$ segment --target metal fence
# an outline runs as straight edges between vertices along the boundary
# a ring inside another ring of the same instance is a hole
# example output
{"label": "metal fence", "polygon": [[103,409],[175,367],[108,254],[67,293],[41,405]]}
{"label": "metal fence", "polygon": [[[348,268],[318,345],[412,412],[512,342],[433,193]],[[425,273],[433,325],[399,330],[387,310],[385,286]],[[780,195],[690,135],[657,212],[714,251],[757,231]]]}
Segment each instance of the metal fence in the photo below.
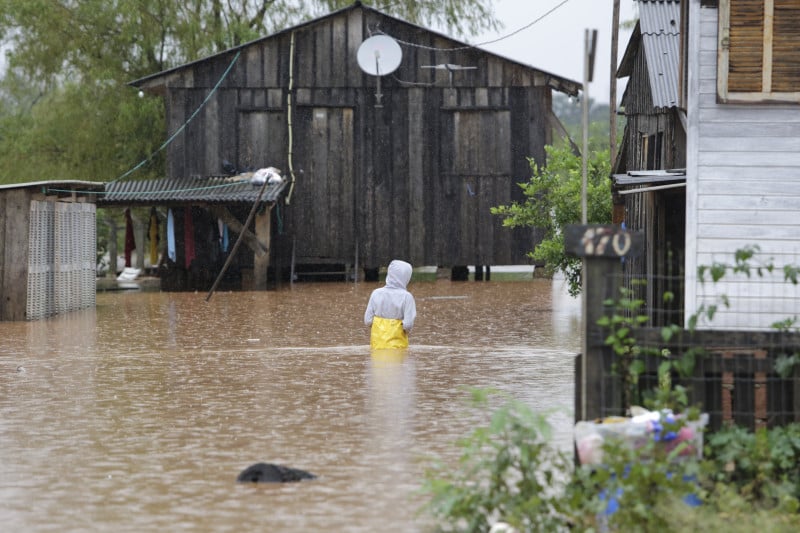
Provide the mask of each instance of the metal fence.
{"label": "metal fence", "polygon": [[[626,367],[621,358],[610,348],[604,349],[603,404],[601,411],[603,416],[624,415],[625,404],[641,405],[667,385],[674,388],[679,385],[686,388],[689,406],[698,406],[710,415],[709,427],[714,428],[731,423],[750,428],[779,426],[800,420],[800,335],[793,333],[763,333],[753,334],[734,331],[684,332],[667,343],[661,338],[661,329],[643,329],[635,333],[637,350],[642,350],[637,358],[644,364],[635,383],[625,377]],[[683,368],[691,368],[691,373],[684,373],[671,366],[667,384],[659,370],[663,364],[685,360],[693,363],[677,365]]]}
{"label": "metal fence", "polygon": [[[616,283],[623,287],[619,300],[612,304],[604,302],[604,315],[626,320],[614,326],[587,327],[587,344],[603,355],[603,375],[600,383],[602,403],[599,410],[602,416],[624,415],[627,405],[642,405],[658,391],[681,386],[686,389],[689,405],[696,405],[710,415],[709,427],[713,429],[731,423],[750,428],[779,426],[800,420],[800,324],[794,323],[790,328],[767,330],[722,329],[704,328],[700,319],[696,329],[686,330],[680,291],[675,291],[674,297],[665,299],[655,296],[649,288],[654,284],[660,287],[683,287],[683,280],[679,277],[645,281],[628,278]],[[627,333],[628,352],[622,347],[623,354],[616,352],[610,338],[624,328],[630,328]],[[755,313],[769,313],[770,309],[751,309]],[[646,322],[636,325],[636,317],[646,317]],[[630,372],[632,363],[636,365],[635,372]]]}
{"label": "metal fence", "polygon": [[44,201],[32,201],[30,210],[28,270],[26,317],[31,320],[39,319],[59,313],[94,306],[96,293],[96,234],[95,205],[91,203]]}

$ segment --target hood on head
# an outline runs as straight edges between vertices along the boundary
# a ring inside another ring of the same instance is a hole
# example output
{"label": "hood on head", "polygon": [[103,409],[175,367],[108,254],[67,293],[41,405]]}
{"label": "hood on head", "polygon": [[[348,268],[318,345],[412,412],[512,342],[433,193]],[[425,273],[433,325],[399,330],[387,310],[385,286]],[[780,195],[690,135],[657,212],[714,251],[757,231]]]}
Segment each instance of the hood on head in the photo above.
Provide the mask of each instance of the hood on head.
{"label": "hood on head", "polygon": [[399,260],[393,260],[389,265],[387,271],[386,286],[392,288],[406,288],[412,276],[412,265],[406,262]]}

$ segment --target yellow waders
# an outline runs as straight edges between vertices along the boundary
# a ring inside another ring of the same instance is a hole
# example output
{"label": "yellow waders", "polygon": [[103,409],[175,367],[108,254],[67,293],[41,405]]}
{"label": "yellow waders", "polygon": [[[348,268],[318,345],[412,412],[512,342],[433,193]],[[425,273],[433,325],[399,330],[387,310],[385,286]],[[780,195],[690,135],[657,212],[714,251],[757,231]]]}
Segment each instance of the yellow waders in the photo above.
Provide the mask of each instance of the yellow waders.
{"label": "yellow waders", "polygon": [[374,349],[399,348],[404,348],[408,347],[408,335],[403,329],[403,324],[401,319],[388,319],[375,316],[371,328],[371,333],[370,346]]}

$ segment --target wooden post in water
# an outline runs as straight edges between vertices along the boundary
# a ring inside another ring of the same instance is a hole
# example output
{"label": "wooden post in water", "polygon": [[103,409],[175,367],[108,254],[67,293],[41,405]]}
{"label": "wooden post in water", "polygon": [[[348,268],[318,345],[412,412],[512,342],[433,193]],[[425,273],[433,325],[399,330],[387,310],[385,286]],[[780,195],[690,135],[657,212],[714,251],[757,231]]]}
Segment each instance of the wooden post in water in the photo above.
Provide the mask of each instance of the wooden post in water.
{"label": "wooden post in water", "polygon": [[272,205],[263,206],[263,211],[257,213],[255,219],[255,232],[257,239],[262,246],[266,248],[266,252],[260,255],[256,253],[253,254],[254,268],[254,290],[267,290],[267,284],[268,270],[270,262],[271,252],[271,213]]}
{"label": "wooden post in water", "polygon": [[583,317],[582,350],[576,371],[576,395],[575,420],[590,420],[602,417],[602,408],[607,402],[604,386],[605,369],[603,358],[605,334],[597,323],[604,313],[604,301],[608,299],[619,299],[622,273],[621,258],[638,254],[643,247],[643,234],[626,231],[615,225],[570,225],[565,228],[565,252],[569,255],[583,258]]}

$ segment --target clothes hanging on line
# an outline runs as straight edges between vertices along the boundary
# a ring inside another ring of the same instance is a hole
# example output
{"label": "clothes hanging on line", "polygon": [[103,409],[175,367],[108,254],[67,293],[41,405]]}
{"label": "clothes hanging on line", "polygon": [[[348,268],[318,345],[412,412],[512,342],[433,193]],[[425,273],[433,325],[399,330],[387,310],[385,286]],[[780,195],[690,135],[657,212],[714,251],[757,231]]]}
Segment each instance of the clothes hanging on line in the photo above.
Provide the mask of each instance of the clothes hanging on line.
{"label": "clothes hanging on line", "polygon": [[175,228],[174,227],[174,214],[171,208],[168,210],[167,221],[167,245],[168,257],[171,261],[176,262]]}
{"label": "clothes hanging on line", "polygon": [[196,256],[195,255],[194,224],[193,226],[192,210],[191,206],[184,209],[184,234],[185,268],[189,269]]}
{"label": "clothes hanging on line", "polygon": [[229,248],[229,230],[227,225],[220,219],[218,219],[219,238],[220,244],[220,251],[223,253],[227,253]]}
{"label": "clothes hanging on line", "polygon": [[125,232],[125,246],[124,250],[125,260],[125,267],[132,267],[131,258],[132,252],[136,247],[133,226],[130,208],[125,209],[125,221],[126,225]]}

